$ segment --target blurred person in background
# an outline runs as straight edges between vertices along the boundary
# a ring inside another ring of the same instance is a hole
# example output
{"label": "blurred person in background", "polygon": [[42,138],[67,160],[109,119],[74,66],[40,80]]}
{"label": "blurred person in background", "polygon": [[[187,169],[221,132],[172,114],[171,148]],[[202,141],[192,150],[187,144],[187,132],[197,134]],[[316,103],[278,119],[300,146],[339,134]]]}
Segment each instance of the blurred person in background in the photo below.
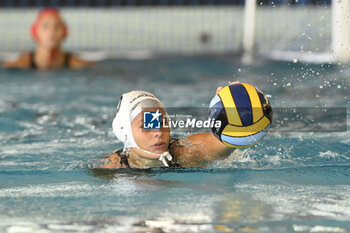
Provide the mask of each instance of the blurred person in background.
{"label": "blurred person in background", "polygon": [[17,60],[11,61],[6,61],[2,64],[4,68],[37,69],[43,70],[47,69],[68,68],[81,68],[92,65],[93,63],[85,61],[70,53],[62,51],[61,46],[68,33],[68,28],[60,15],[59,10],[48,8],[39,12],[39,13],[35,21],[31,27],[31,35],[36,43],[36,50],[33,52],[25,53],[21,54]]}

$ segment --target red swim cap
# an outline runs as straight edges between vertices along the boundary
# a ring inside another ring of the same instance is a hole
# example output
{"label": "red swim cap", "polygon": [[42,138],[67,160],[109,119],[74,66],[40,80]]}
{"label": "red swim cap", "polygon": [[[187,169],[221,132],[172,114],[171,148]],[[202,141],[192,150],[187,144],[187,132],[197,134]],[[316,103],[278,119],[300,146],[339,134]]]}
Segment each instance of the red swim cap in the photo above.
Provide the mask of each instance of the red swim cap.
{"label": "red swim cap", "polygon": [[66,38],[66,37],[68,33],[68,29],[66,25],[63,20],[62,20],[58,10],[51,8],[48,8],[41,10],[38,15],[35,21],[34,22],[31,27],[31,34],[32,38],[36,41],[38,40],[37,29],[39,23],[44,16],[48,14],[52,14],[60,18],[63,25],[63,29],[64,31],[63,35],[63,39]]}

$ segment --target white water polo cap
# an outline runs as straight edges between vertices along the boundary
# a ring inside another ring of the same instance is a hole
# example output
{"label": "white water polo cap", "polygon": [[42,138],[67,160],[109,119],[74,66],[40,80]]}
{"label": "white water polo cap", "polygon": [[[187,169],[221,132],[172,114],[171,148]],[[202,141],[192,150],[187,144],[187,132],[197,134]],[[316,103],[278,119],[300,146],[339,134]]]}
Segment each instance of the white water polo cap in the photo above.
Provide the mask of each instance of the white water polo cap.
{"label": "white water polo cap", "polygon": [[137,144],[134,139],[132,131],[131,124],[135,117],[140,113],[146,108],[151,108],[155,107],[164,109],[164,105],[160,101],[160,100],[150,93],[145,91],[131,91],[122,95],[118,103],[117,112],[112,124],[113,131],[116,136],[120,141],[124,143],[124,151],[128,148],[135,147],[145,152],[155,155],[159,156],[159,160],[161,160],[166,167],[168,165],[164,158],[166,158],[170,161],[172,158],[168,151],[161,154],[159,154],[143,150]]}

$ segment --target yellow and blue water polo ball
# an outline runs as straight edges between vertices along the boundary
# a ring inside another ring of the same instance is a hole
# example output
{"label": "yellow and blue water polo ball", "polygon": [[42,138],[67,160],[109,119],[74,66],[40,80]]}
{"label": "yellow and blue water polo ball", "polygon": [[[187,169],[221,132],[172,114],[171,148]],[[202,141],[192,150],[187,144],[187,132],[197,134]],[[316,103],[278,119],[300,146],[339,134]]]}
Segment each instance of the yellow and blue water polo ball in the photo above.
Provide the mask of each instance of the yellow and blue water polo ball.
{"label": "yellow and blue water polo ball", "polygon": [[218,94],[211,100],[209,110],[209,119],[221,122],[220,128],[216,123],[212,129],[215,136],[227,146],[242,148],[252,146],[262,139],[266,134],[272,122],[272,110],[268,100],[265,94],[255,87],[246,83],[239,83],[226,86],[218,92]]}

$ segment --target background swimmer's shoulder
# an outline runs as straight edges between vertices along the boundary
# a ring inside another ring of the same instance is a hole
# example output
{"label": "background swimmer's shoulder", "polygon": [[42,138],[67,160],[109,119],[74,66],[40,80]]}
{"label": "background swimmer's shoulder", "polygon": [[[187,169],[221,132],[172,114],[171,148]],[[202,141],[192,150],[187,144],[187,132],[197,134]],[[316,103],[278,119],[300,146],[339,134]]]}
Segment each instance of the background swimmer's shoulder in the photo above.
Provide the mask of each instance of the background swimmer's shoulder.
{"label": "background swimmer's shoulder", "polygon": [[3,68],[16,68],[25,69],[30,68],[31,64],[31,53],[23,53],[16,59],[11,61],[7,61],[3,62]]}

